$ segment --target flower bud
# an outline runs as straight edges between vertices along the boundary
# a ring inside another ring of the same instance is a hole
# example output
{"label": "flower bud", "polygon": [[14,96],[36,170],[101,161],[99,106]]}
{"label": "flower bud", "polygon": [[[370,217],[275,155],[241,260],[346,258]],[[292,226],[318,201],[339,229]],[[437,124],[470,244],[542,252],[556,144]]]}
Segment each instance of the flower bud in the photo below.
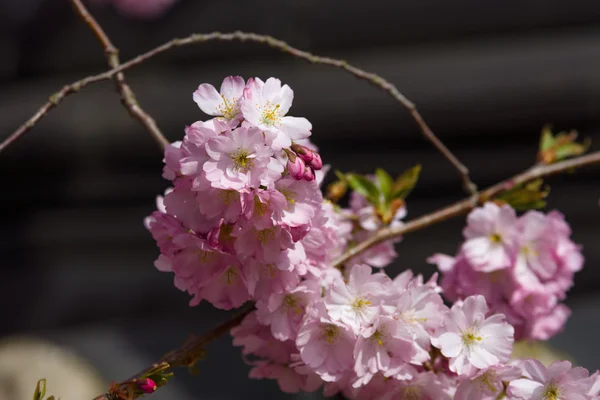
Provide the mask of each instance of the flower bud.
{"label": "flower bud", "polygon": [[322,160],[319,154],[315,152],[313,152],[313,156],[312,160],[308,163],[311,168],[315,170],[319,170],[322,168],[323,164],[322,165]]}
{"label": "flower bud", "polygon": [[152,393],[157,389],[157,385],[156,384],[152,379],[148,378],[143,378],[145,379],[140,380],[138,384],[139,388],[145,393]]}
{"label": "flower bud", "polygon": [[306,166],[305,162],[301,158],[290,152],[288,152],[288,156],[287,169],[289,173],[294,179],[299,180],[305,179],[304,177]]}
{"label": "flower bud", "polygon": [[314,154],[312,150],[311,150],[304,146],[295,143],[293,144],[292,144],[291,148],[305,163],[309,163],[313,160],[315,152]]}
{"label": "flower bud", "polygon": [[304,170],[303,177],[304,180],[308,181],[312,181],[316,179],[316,177],[314,172],[312,168],[308,166],[306,166]]}

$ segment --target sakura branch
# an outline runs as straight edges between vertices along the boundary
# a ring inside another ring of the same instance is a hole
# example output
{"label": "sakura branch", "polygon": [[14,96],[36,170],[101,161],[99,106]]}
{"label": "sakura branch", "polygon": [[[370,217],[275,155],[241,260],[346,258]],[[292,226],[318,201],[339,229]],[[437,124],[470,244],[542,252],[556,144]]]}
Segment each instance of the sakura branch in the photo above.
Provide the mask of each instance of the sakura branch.
{"label": "sakura branch", "polygon": [[390,82],[378,75],[358,68],[343,60],[326,57],[318,56],[291,46],[287,43],[270,36],[237,31],[230,33],[215,32],[203,34],[193,34],[185,38],[176,38],[128,61],[119,66],[116,50],[99,26],[81,4],[79,0],[74,0],[74,4],[105,47],[109,61],[113,69],[104,73],[85,78],[66,86],[58,92],[51,96],[50,100],[44,105],[24,124],[0,145],[0,152],[29,130],[68,95],[75,93],[90,84],[117,77],[118,84],[125,103],[131,114],[143,124],[149,130],[159,143],[163,143],[162,135],[151,118],[140,109],[130,89],[118,78],[119,74],[128,69],[143,63],[151,58],[174,48],[213,41],[231,41],[252,42],[265,45],[298,58],[303,59],[311,63],[331,66],[346,71],[359,79],[364,80],[383,90],[407,109],[420,129],[424,137],[450,162],[460,175],[465,190],[472,195],[476,192],[476,185],[471,181],[468,169],[439,139],[424,120],[414,104],[409,100]]}
{"label": "sakura branch", "polygon": [[475,195],[396,227],[384,227],[374,235],[349,250],[333,263],[333,267],[338,267],[365,251],[381,243],[430,226],[456,216],[463,215],[500,194],[516,186],[542,178],[569,171],[578,168],[600,164],[600,152],[596,152],[554,164],[547,165],[539,164],[520,174],[494,185]]}
{"label": "sakura branch", "polygon": [[[142,126],[144,126],[162,149],[169,143],[160,130],[152,117],[142,109],[132,89],[127,83],[123,72],[119,72],[114,75],[117,90],[121,95],[121,99],[124,106],[128,111],[132,117],[139,121]],[[102,28],[80,0],[70,0],[77,13],[81,18],[88,25],[103,47],[110,68],[118,68],[120,64],[117,48],[113,44]]]}

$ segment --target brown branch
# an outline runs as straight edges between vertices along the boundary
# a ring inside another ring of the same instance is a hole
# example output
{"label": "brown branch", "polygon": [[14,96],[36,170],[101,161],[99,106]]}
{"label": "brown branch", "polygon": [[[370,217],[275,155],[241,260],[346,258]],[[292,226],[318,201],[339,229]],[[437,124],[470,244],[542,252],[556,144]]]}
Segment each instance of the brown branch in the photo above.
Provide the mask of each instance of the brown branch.
{"label": "brown branch", "polygon": [[[337,267],[377,244],[430,226],[446,220],[466,213],[482,203],[517,185],[577,168],[596,164],[600,164],[600,151],[551,165],[537,165],[520,174],[492,186],[476,195],[453,204],[411,221],[397,228],[383,228],[374,236],[349,250],[334,263],[331,267]],[[157,363],[134,376],[129,381],[143,378],[148,371],[162,363],[168,363],[170,367],[191,365],[196,361],[206,345],[221,336],[240,323],[247,314],[251,312],[253,308],[248,308],[230,320],[225,322],[203,335],[188,341],[182,347],[170,352]],[[97,397],[93,400],[112,400],[108,393]]]}
{"label": "brown branch", "polygon": [[[117,90],[121,95],[121,101],[132,117],[138,120],[142,126],[146,128],[162,149],[169,144],[169,143],[158,127],[154,119],[142,109],[132,89],[127,83],[123,72],[117,72],[114,77]],[[113,44],[102,28],[80,0],[70,0],[76,12],[81,18],[90,28],[104,48],[106,58],[110,67],[114,69],[120,67],[120,62],[117,48]]]}
{"label": "brown branch", "polygon": [[[358,78],[364,80],[385,91],[407,109],[421,130],[424,137],[433,144],[454,167],[460,174],[465,189],[471,194],[476,194],[476,186],[470,179],[468,170],[437,137],[426,123],[414,104],[403,95],[393,84],[376,74],[365,71],[350,64],[343,60],[317,56],[293,47],[285,42],[266,35],[236,31],[231,33],[214,32],[205,34],[193,34],[185,38],[177,38],[136,57],[118,66],[114,66],[112,70],[93,76],[88,77],[65,87],[54,95],[41,109],[0,145],[0,152],[29,130],[53,108],[67,96],[90,84],[112,78],[125,70],[140,64],[153,57],[174,48],[216,40],[221,41],[231,41],[252,42],[265,45],[315,64],[329,65],[344,70]],[[98,25],[88,22],[101,42],[106,45],[108,39],[104,33]],[[132,100],[130,104],[137,105],[135,98],[130,96],[124,96],[125,101]],[[132,114],[142,122],[152,121],[144,118],[140,118],[138,114]],[[156,124],[144,125],[152,132],[152,127]],[[80,1],[72,0],[75,4]]]}
{"label": "brown branch", "polygon": [[[149,367],[138,373],[123,383],[113,386],[118,387],[134,380],[140,380],[144,378],[148,372],[162,364],[168,364],[169,368],[191,366],[200,358],[206,345],[211,342],[226,334],[233,328],[240,324],[245,317],[253,310],[253,306],[247,307],[230,319],[220,324],[204,335],[195,337],[189,339],[180,347],[168,353],[157,362]],[[94,398],[93,400],[113,400],[110,391]]]}
{"label": "brown branch", "polygon": [[577,168],[596,164],[600,164],[600,150],[587,155],[548,165],[536,165],[526,171],[494,185],[475,195],[463,200],[394,228],[382,228],[378,233],[349,250],[341,256],[334,262],[333,267],[338,267],[359,254],[380,243],[429,226],[460,215],[467,213],[477,206],[518,185],[532,181],[536,179],[546,177]]}

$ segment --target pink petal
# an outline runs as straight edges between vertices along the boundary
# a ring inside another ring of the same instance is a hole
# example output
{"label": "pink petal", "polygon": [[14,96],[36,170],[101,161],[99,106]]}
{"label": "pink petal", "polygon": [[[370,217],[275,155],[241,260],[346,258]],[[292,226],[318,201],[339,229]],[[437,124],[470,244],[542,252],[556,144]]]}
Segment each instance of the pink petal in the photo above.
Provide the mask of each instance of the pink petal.
{"label": "pink petal", "polygon": [[202,111],[209,115],[216,116],[221,115],[217,108],[222,104],[223,100],[220,95],[212,85],[204,83],[200,85],[197,90],[193,94],[193,99],[198,105]]}

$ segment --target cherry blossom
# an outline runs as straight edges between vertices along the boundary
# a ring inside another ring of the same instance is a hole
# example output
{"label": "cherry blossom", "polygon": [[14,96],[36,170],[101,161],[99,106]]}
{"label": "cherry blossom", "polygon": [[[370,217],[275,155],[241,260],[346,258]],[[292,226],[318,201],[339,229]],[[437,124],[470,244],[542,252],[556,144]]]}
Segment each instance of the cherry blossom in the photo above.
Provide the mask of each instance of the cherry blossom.
{"label": "cherry blossom", "polygon": [[230,128],[235,128],[243,119],[240,109],[239,101],[243,94],[245,86],[245,82],[243,78],[239,76],[230,76],[225,78],[218,93],[213,85],[205,83],[200,85],[193,95],[193,99],[198,105],[202,111],[209,115],[217,117],[218,120],[222,121]]}
{"label": "cherry blossom", "polygon": [[485,299],[481,296],[470,296],[462,304],[454,304],[445,320],[441,335],[434,340],[433,344],[440,349],[443,355],[450,359],[449,369],[459,375],[474,373],[474,369],[483,369],[507,361],[511,353],[514,339],[514,328],[505,321],[504,315],[497,314],[486,317],[488,309]]}

